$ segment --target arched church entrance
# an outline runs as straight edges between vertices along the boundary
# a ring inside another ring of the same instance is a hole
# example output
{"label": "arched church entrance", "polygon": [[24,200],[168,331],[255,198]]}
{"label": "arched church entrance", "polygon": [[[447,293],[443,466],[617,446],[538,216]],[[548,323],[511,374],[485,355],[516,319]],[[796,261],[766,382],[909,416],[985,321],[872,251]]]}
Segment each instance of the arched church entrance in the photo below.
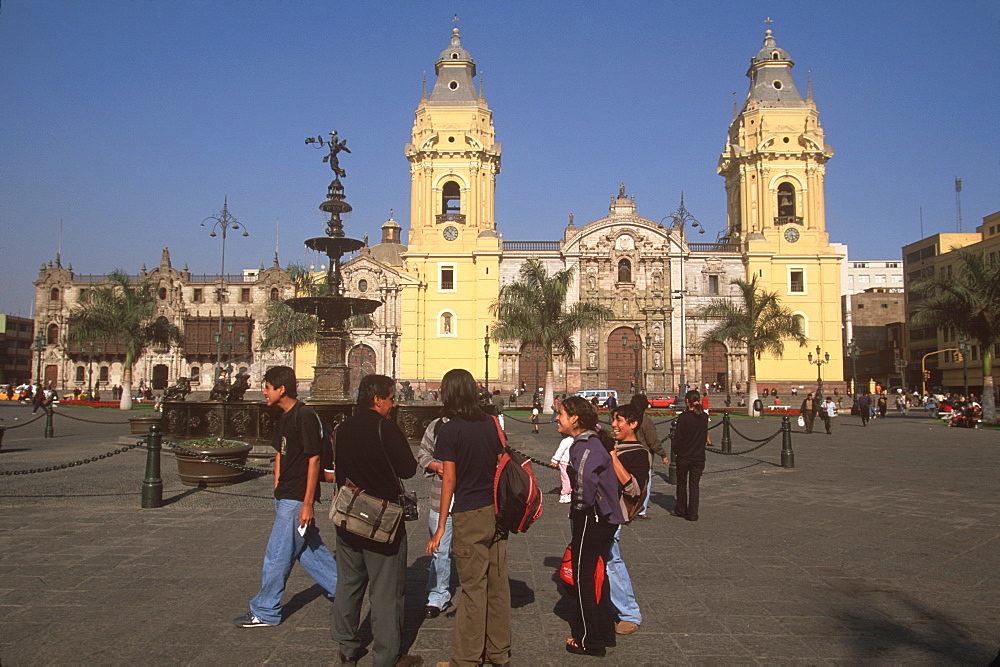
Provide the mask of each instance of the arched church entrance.
{"label": "arched church entrance", "polygon": [[730,392],[729,382],[727,349],[723,343],[714,342],[709,345],[704,355],[702,363],[702,391],[705,383],[717,383],[722,392]]}
{"label": "arched church entrance", "polygon": [[158,364],[153,366],[152,373],[152,390],[163,390],[167,388],[169,384],[168,380],[169,372],[168,366],[164,364]]}
{"label": "arched church entrance", "polygon": [[[642,352],[635,349],[638,340],[632,328],[628,327],[619,327],[611,332],[606,342],[607,358],[607,388],[618,390],[619,400],[630,395],[631,383],[635,382],[636,356]],[[642,371],[640,358],[640,373]],[[637,386],[636,392],[640,391]]]}
{"label": "arched church entrance", "polygon": [[534,343],[527,343],[522,346],[518,361],[518,378],[526,393],[530,398],[540,387],[544,387],[546,371],[545,356],[542,346]]}
{"label": "arched church entrance", "polygon": [[359,387],[361,379],[365,376],[376,372],[376,355],[374,349],[364,344],[360,344],[352,348],[348,355],[349,379],[349,388],[351,392],[357,391]]}

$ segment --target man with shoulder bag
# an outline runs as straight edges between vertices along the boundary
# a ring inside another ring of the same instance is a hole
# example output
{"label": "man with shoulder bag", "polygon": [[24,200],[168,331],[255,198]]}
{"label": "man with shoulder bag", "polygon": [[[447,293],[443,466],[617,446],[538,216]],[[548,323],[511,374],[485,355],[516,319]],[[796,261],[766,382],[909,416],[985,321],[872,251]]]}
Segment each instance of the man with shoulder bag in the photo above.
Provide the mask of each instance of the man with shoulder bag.
{"label": "man with shoulder bag", "polygon": [[[407,548],[407,537],[400,500],[404,492],[400,478],[409,479],[416,473],[417,464],[405,436],[396,424],[387,418],[393,407],[396,382],[387,376],[372,374],[364,377],[359,385],[357,414],[343,422],[336,430],[335,471],[338,493],[331,515],[336,525],[339,576],[332,616],[332,637],[339,645],[341,663],[356,664],[361,652],[361,640],[358,633],[362,601],[367,588],[371,610],[373,639],[372,648],[373,664],[377,667],[417,665],[423,662],[420,656],[403,654],[402,638]],[[362,501],[377,508],[378,512],[395,515],[394,523],[387,527],[372,523],[370,535],[361,535],[363,522],[352,518],[353,507]],[[388,535],[375,535],[381,527],[388,530]]]}

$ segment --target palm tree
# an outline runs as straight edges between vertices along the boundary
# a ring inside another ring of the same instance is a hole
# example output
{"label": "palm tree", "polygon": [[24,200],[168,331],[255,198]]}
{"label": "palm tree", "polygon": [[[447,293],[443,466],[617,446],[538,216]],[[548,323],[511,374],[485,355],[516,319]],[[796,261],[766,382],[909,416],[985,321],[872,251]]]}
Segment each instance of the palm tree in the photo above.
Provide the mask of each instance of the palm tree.
{"label": "palm tree", "polygon": [[749,281],[734,279],[729,283],[738,286],[741,295],[739,299],[721,298],[714,299],[696,311],[693,316],[717,321],[702,337],[701,344],[703,351],[714,342],[746,346],[748,363],[748,415],[759,416],[753,405],[757,399],[756,363],[765,352],[777,358],[783,356],[785,339],[794,340],[804,347],[807,340],[804,335],[799,322],[787,308],[781,305],[777,292],[769,292],[757,285],[757,276]]}
{"label": "palm tree", "polygon": [[520,280],[502,286],[497,299],[491,306],[491,311],[498,319],[490,337],[499,342],[518,342],[540,346],[545,356],[546,370],[543,410],[548,414],[553,403],[553,362],[555,354],[563,354],[571,361],[577,352],[573,337],[581,329],[595,327],[614,314],[606,306],[590,302],[578,302],[569,308],[565,307],[566,297],[574,275],[573,267],[549,275],[543,264],[538,259],[531,259],[520,268]]}
{"label": "palm tree", "polygon": [[913,317],[914,324],[951,327],[975,340],[980,347],[983,366],[983,380],[982,403],[984,419],[991,424],[996,423],[996,412],[992,363],[994,346],[1000,342],[1000,262],[988,262],[984,253],[965,249],[955,249],[960,262],[960,269],[952,278],[935,277],[916,282],[911,288],[917,297],[924,297],[916,306]]}
{"label": "palm tree", "polygon": [[97,340],[124,348],[125,356],[123,365],[122,396],[119,409],[128,410],[132,407],[131,395],[132,371],[134,363],[151,346],[179,345],[183,343],[183,337],[179,329],[164,318],[157,315],[157,298],[152,284],[147,280],[132,282],[128,274],[118,268],[108,274],[106,282],[90,290],[85,302],[79,305],[70,313],[68,320],[70,341],[77,343]]}

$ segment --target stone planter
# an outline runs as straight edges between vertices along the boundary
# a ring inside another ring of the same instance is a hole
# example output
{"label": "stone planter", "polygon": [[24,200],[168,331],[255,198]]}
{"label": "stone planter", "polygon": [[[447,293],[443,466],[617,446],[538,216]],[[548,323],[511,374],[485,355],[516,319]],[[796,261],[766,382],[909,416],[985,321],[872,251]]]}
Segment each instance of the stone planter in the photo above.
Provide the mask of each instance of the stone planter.
{"label": "stone planter", "polygon": [[144,435],[148,434],[150,426],[154,424],[161,424],[161,413],[156,413],[137,417],[130,417],[129,421],[132,435]]}
{"label": "stone planter", "polygon": [[224,486],[239,482],[246,478],[248,473],[242,470],[204,459],[196,455],[207,455],[226,462],[241,464],[246,464],[247,458],[253,446],[248,444],[243,446],[223,448],[212,448],[190,447],[185,448],[189,453],[174,450],[174,455],[178,464],[178,471],[182,484],[200,488]]}

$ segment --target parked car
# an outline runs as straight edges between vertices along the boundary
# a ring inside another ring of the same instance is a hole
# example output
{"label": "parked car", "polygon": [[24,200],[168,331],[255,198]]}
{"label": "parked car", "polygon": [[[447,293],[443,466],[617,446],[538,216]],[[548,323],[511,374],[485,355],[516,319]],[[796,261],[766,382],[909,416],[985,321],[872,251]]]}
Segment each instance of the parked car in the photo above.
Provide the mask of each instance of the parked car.
{"label": "parked car", "polygon": [[648,399],[651,407],[658,408],[668,408],[673,406],[675,402],[674,397],[667,395],[657,395],[651,397]]}

